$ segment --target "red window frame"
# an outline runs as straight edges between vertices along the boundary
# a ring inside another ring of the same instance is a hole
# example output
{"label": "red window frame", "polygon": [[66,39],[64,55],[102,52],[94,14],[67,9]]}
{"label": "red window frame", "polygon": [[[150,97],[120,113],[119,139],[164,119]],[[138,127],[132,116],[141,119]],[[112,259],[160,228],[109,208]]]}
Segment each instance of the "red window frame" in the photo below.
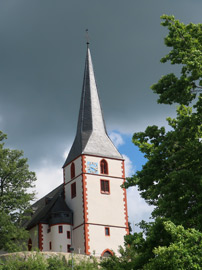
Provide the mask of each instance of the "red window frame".
{"label": "red window frame", "polygon": [[100,168],[101,174],[107,174],[108,176],[108,164],[106,160],[104,159],[103,158],[100,162]]}
{"label": "red window frame", "polygon": [[67,239],[71,239],[71,235],[70,231],[67,231]]}
{"label": "red window frame", "polygon": [[101,179],[100,182],[100,190],[102,194],[110,194],[110,181],[109,180],[105,180]]}
{"label": "red window frame", "polygon": [[105,236],[110,236],[110,227],[105,227]]}
{"label": "red window frame", "polygon": [[71,184],[71,198],[72,198],[76,197],[76,182],[75,182]]}
{"label": "red window frame", "polygon": [[70,169],[71,175],[71,179],[75,177],[75,165],[76,164],[72,163]]}
{"label": "red window frame", "polygon": [[59,234],[63,233],[63,226],[61,225],[59,226],[58,227],[58,232]]}
{"label": "red window frame", "polygon": [[67,252],[70,253],[71,252],[70,247],[71,249],[71,245],[67,245]]}

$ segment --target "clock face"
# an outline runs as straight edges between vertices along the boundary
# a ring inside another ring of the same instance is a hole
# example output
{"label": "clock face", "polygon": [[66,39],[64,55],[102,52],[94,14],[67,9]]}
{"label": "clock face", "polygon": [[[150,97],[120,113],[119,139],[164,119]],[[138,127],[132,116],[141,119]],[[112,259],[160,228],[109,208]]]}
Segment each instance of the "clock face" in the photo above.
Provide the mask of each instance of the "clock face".
{"label": "clock face", "polygon": [[98,163],[96,162],[87,162],[87,173],[91,173],[96,174],[98,173]]}

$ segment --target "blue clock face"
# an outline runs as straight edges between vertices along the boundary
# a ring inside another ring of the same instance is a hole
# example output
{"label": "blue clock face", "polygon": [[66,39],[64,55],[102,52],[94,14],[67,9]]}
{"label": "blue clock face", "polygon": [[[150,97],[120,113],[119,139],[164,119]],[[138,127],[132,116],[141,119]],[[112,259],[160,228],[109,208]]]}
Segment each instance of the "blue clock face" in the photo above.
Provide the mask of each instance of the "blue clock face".
{"label": "blue clock face", "polygon": [[98,163],[96,162],[87,162],[87,173],[91,173],[96,174],[98,173]]}

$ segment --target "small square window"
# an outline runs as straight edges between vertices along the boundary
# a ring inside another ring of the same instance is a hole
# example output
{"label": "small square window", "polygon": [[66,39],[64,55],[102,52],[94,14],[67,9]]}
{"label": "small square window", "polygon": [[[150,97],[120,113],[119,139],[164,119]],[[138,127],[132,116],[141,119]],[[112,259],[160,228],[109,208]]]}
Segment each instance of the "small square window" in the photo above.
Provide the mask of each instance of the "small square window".
{"label": "small square window", "polygon": [[58,231],[59,233],[63,233],[63,226],[58,226]]}
{"label": "small square window", "polygon": [[75,182],[71,184],[71,198],[72,198],[76,197],[76,182]]}
{"label": "small square window", "polygon": [[109,227],[105,227],[105,234],[106,236],[110,236],[110,228]]}
{"label": "small square window", "polygon": [[101,193],[110,194],[110,185],[109,180],[102,180],[100,181],[101,189]]}
{"label": "small square window", "polygon": [[70,239],[71,237],[70,231],[67,231],[67,239]]}

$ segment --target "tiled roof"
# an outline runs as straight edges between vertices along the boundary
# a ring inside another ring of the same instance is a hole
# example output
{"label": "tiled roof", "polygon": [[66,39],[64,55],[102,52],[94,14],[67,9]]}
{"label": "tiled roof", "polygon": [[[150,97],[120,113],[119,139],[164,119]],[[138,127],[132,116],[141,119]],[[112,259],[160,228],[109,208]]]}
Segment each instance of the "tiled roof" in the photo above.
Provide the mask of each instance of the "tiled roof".
{"label": "tiled roof", "polygon": [[[73,214],[71,210],[66,204],[63,194],[63,184],[62,184],[38,201],[32,205],[33,213],[30,220],[26,222],[24,226],[28,229],[29,229],[40,223],[48,223],[49,225],[53,225],[55,219],[57,219],[57,223],[68,223],[72,224],[73,218]],[[53,215],[58,215],[54,218],[53,219]]]}
{"label": "tiled roof", "polygon": [[65,166],[78,156],[82,154],[88,154],[119,159],[123,159],[123,158],[114,145],[110,139],[107,133],[103,116],[96,84],[93,67],[91,56],[89,47],[87,51],[85,66],[82,94],[76,135],[74,142],[67,158],[64,165]]}

